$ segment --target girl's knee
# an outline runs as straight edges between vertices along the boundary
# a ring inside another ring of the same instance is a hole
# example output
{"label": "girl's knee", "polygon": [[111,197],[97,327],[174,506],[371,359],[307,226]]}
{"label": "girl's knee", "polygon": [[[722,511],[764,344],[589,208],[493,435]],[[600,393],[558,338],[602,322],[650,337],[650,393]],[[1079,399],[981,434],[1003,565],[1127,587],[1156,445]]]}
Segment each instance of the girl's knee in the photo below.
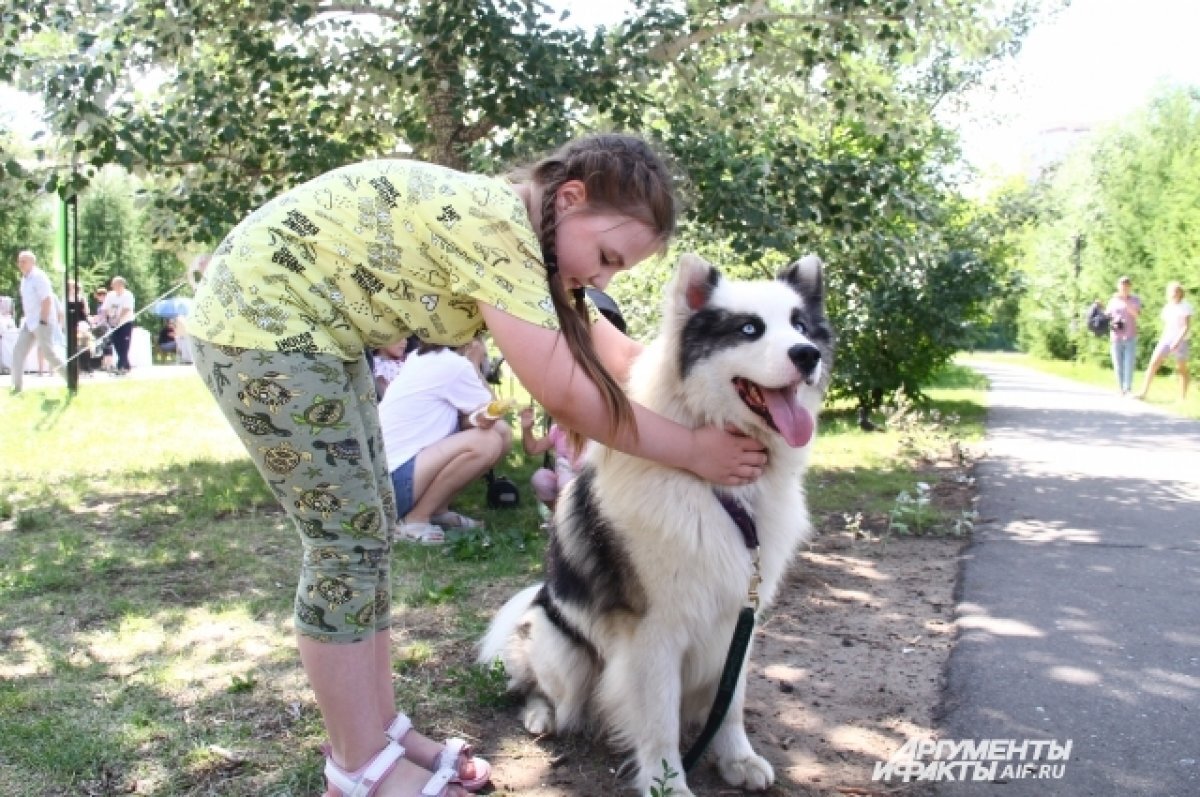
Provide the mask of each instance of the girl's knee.
{"label": "girl's knee", "polygon": [[488,429],[476,429],[477,434],[472,442],[472,448],[478,457],[483,461],[494,464],[511,448],[511,436],[507,433],[507,427],[497,423],[495,427]]}

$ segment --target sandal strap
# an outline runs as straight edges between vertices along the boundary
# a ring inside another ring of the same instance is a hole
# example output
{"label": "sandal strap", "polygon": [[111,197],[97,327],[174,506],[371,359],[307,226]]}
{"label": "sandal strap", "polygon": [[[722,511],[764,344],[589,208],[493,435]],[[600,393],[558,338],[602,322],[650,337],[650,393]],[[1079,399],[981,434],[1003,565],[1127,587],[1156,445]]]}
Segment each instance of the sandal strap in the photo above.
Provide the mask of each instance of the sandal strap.
{"label": "sandal strap", "polygon": [[435,760],[437,771],[448,769],[452,770],[457,778],[459,760],[463,758],[472,759],[472,746],[460,738],[450,738],[445,741],[442,749]]}
{"label": "sandal strap", "polygon": [[[387,745],[360,769],[354,772],[348,772],[334,762],[332,755],[326,758],[325,775],[329,782],[337,788],[344,797],[371,797],[377,789],[379,784],[395,767],[406,751],[396,741],[389,741]],[[436,791],[429,796],[435,797]]]}
{"label": "sandal strap", "polygon": [[[462,782],[459,773],[459,764],[460,758],[464,753],[470,758],[470,747],[464,740],[457,738],[447,739],[434,762],[435,771],[426,788],[431,788],[436,784],[438,789],[442,789],[451,782]],[[438,792],[429,792],[430,797]],[[421,796],[425,797],[427,792],[423,791]]]}
{"label": "sandal strap", "polygon": [[448,768],[439,768],[431,777],[427,782],[420,793],[422,797],[440,797],[446,790],[451,781],[457,777],[457,773],[454,769]]}
{"label": "sandal strap", "polygon": [[395,717],[385,731],[385,735],[392,740],[399,743],[413,726],[409,717],[401,711]]}

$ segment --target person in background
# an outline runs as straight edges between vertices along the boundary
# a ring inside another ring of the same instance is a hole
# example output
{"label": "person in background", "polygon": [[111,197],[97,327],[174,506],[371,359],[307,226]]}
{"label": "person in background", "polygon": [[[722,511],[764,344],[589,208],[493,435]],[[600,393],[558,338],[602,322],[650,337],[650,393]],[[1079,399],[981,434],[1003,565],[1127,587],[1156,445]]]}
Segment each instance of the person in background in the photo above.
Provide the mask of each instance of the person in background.
{"label": "person in background", "polygon": [[86,293],[80,289],[74,280],[67,279],[67,294],[65,303],[66,311],[65,329],[74,333],[76,342],[76,350],[75,355],[81,372],[90,373],[92,369],[92,360],[85,351],[91,346],[90,314]]}
{"label": "person in background", "polygon": [[92,328],[93,346],[99,350],[100,356],[99,369],[107,372],[112,371],[114,363],[114,350],[111,333],[113,329],[105,302],[108,292],[107,288],[100,286],[94,292],[96,312],[90,319]]}
{"label": "person in background", "polygon": [[48,277],[37,265],[36,255],[26,249],[18,254],[17,263],[21,275],[20,290],[23,318],[18,338],[14,348],[12,369],[13,395],[20,394],[23,388],[24,368],[29,351],[36,346],[39,356],[44,357],[54,371],[62,372],[64,363],[57,353],[53,343],[55,330],[59,325],[58,306]]}
{"label": "person in background", "polygon": [[177,353],[178,347],[176,322],[174,318],[168,318],[164,323],[159,332],[157,344],[159,350],[164,353],[169,354]]}
{"label": "person in background", "polygon": [[100,310],[114,331],[111,335],[116,356],[116,374],[125,376],[130,370],[129,353],[132,337],[136,304],[134,295],[127,288],[125,278],[116,276],[111,279],[110,289]]}
{"label": "person in background", "polygon": [[542,467],[535,471],[530,480],[536,497],[553,513],[560,493],[578,473],[586,447],[577,449],[572,443],[570,433],[556,423],[552,423],[545,436],[539,438],[533,431],[534,424],[533,409],[531,405],[522,409],[519,415],[522,432],[522,447],[527,455],[534,456],[553,451],[553,468]]}
{"label": "person in background", "polygon": [[375,349],[372,369],[375,380],[377,399],[382,401],[389,385],[398,375],[405,360],[408,355],[410,343],[417,343],[411,339],[405,339]]}
{"label": "person in background", "polygon": [[80,289],[74,280],[67,280],[67,297],[66,301],[67,321],[66,325],[68,329],[76,329],[81,321],[87,323],[91,316],[86,293]]}
{"label": "person in background", "polygon": [[379,417],[400,522],[395,538],[426,544],[440,544],[446,540],[446,529],[480,529],[481,522],[449,510],[449,503],[467,486],[492,468],[511,448],[511,429],[499,418],[490,416],[484,411],[494,397],[480,373],[487,349],[479,338],[456,351],[432,344],[423,344],[408,358],[379,405]]}
{"label": "person in background", "polygon": [[1168,356],[1173,356],[1180,386],[1180,401],[1186,399],[1189,382],[1188,360],[1189,354],[1188,336],[1193,309],[1189,303],[1184,300],[1184,290],[1180,282],[1172,281],[1166,285],[1166,303],[1161,314],[1163,324],[1160,338],[1146,372],[1142,388],[1138,398],[1145,399],[1155,375]]}
{"label": "person in background", "polygon": [[1136,359],[1137,325],[1142,306],[1140,298],[1132,294],[1132,279],[1126,275],[1118,278],[1116,291],[1107,303],[1106,311],[1110,319],[1110,350],[1113,368],[1118,382],[1118,388],[1122,396],[1131,394]]}
{"label": "person in background", "polygon": [[0,296],[0,333],[17,327],[14,315],[14,303],[12,297],[6,296]]}
{"label": "person in background", "polygon": [[78,349],[76,354],[81,376],[92,376],[101,365],[101,360],[91,328],[85,320],[79,324],[77,331],[77,343]]}

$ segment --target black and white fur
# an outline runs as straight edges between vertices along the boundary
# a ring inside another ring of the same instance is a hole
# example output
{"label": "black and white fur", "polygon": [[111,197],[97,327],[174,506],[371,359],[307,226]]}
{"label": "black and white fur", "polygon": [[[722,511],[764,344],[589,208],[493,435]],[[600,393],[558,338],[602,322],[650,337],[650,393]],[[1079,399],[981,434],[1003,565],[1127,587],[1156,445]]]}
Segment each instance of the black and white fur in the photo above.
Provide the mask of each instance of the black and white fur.
{"label": "black and white fur", "polygon": [[[712,704],[738,612],[745,605],[753,564],[742,535],[714,494],[714,486],[686,472],[593,445],[586,466],[560,498],[546,560],[546,581],[516,594],[498,613],[480,647],[479,662],[503,661],[510,689],[527,695],[522,722],[532,734],[572,732],[589,727],[631,754],[636,789],[647,795],[664,762],[681,774],[681,732],[703,722]],[[785,398],[799,417],[791,436],[803,438],[805,416],[810,434],[828,381],[834,340],[824,310],[821,260],[811,255],[781,270],[776,280],[730,281],[698,256],[685,255],[665,298],[661,332],[634,365],[629,386],[632,399],[688,427],[733,425],[767,445],[768,462],[761,478],[749,486],[727,489],[755,518],[761,549],[761,608],[771,604],[795,550],[811,533],[802,481],[810,446],[790,444],[772,422],[748,405],[745,380]],[[753,750],[743,726],[745,668],[732,704],[710,750],[725,781],[734,786],[763,791],[775,781],[771,764]],[[670,783],[676,795],[691,795],[681,775]]]}

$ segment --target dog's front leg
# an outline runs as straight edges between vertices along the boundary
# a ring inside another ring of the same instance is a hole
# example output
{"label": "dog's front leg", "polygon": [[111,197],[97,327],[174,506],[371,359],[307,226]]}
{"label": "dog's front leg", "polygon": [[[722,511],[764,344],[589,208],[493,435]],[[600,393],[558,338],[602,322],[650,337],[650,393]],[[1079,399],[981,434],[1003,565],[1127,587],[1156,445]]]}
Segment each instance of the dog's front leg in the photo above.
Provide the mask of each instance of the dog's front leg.
{"label": "dog's front leg", "polygon": [[713,750],[716,754],[718,769],[723,779],[730,785],[749,790],[765,790],[774,783],[774,772],[770,763],[754,751],[746,734],[744,726],[744,697],[749,651],[747,652],[736,690],[727,713],[713,740]]}
{"label": "dog's front leg", "polygon": [[678,797],[692,797],[684,778],[680,750],[681,652],[674,647],[671,640],[645,638],[637,635],[611,650],[595,696],[615,745],[632,751],[636,768],[633,784],[639,793],[649,797],[652,786]]}

